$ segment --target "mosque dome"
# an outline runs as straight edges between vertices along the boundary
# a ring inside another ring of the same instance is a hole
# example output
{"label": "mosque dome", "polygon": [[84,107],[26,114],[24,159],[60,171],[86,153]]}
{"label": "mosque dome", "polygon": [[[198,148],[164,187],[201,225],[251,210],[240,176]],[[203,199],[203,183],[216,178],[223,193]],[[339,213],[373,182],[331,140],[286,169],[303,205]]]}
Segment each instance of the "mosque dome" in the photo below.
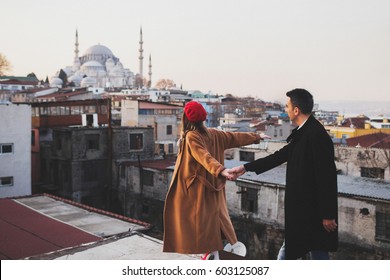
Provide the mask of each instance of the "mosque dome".
{"label": "mosque dome", "polygon": [[80,84],[83,78],[84,77],[79,74],[79,73],[75,73],[75,74],[69,77],[68,80],[70,82],[72,82],[77,85],[81,85]]}
{"label": "mosque dome", "polygon": [[50,86],[53,87],[62,87],[63,82],[62,79],[61,79],[57,77],[52,77],[50,80]]}
{"label": "mosque dome", "polygon": [[91,77],[86,77],[81,80],[81,87],[96,86],[97,82],[95,78]]}
{"label": "mosque dome", "polygon": [[90,47],[85,51],[84,56],[91,55],[104,55],[110,57],[114,57],[114,56],[111,50],[105,46],[103,45],[98,44]]}
{"label": "mosque dome", "polygon": [[85,63],[81,66],[81,71],[86,73],[87,75],[91,76],[95,76],[96,74],[96,72],[101,71],[99,70],[105,71],[105,68],[100,62],[92,60]]}

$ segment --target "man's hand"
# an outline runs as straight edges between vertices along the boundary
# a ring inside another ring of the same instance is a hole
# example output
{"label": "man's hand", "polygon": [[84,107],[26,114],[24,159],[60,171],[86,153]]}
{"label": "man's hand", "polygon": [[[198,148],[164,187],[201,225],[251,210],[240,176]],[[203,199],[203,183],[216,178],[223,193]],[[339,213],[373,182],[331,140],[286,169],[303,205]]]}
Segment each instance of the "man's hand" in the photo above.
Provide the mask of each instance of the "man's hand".
{"label": "man's hand", "polygon": [[332,220],[327,219],[323,219],[323,225],[325,229],[327,232],[331,232],[335,230],[336,230],[337,226],[337,224],[334,219]]}
{"label": "man's hand", "polygon": [[233,181],[237,179],[239,176],[243,175],[246,171],[243,165],[228,169],[224,169],[221,173],[221,175],[225,177],[229,180]]}
{"label": "man's hand", "polygon": [[230,174],[235,177],[234,180],[238,177],[244,174],[246,171],[243,165],[242,165],[240,166],[239,166],[232,168],[227,171]]}
{"label": "man's hand", "polygon": [[225,168],[221,173],[222,176],[226,177],[227,180],[233,181],[237,179],[237,175],[236,177],[235,173],[231,172],[231,169],[227,169]]}

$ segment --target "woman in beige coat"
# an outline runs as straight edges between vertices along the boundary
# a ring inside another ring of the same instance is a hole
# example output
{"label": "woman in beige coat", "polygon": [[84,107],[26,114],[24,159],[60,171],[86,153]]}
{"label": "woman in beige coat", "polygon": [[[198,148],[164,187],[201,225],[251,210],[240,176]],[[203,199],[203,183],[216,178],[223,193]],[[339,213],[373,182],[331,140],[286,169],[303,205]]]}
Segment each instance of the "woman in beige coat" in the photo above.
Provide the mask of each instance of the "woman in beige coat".
{"label": "woman in beige coat", "polygon": [[[233,245],[238,241],[227,209],[225,190],[226,177],[230,176],[224,168],[224,150],[259,142],[261,136],[256,133],[225,132],[205,127],[203,123],[207,114],[202,105],[194,100],[185,105],[182,121],[182,135],[179,141],[179,150],[171,183],[166,198],[164,210],[164,240],[163,251],[187,254],[199,254],[217,252],[223,249],[223,238]],[[214,254],[214,258],[218,259],[218,254]]]}

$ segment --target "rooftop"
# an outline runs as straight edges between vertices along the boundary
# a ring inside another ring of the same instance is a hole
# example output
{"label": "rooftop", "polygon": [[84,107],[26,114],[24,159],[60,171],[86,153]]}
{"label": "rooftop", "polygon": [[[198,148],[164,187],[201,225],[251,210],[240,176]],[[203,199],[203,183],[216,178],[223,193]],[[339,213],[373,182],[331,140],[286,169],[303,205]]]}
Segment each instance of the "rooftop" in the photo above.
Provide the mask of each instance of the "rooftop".
{"label": "rooftop", "polygon": [[[57,259],[62,260],[200,260],[200,255],[189,255],[173,253],[162,253],[163,242],[147,234],[151,226],[150,224],[119,215],[94,208],[50,195],[44,194],[35,196],[0,199],[0,260],[7,260],[26,259],[45,260]],[[221,252],[220,259],[241,259],[243,258],[227,252]]]}
{"label": "rooftop", "polygon": [[379,132],[379,133],[368,134],[355,137],[351,137],[346,139],[346,142],[348,146],[354,147],[359,146],[367,148],[381,148],[390,149],[390,134],[386,133]]}
{"label": "rooftop", "polygon": [[40,195],[27,197],[10,199],[0,199],[0,245],[0,259],[76,259],[80,260],[117,259],[194,259],[195,256],[167,253],[162,253],[162,241],[151,237],[146,234],[151,225],[147,223],[97,209],[49,195]]}

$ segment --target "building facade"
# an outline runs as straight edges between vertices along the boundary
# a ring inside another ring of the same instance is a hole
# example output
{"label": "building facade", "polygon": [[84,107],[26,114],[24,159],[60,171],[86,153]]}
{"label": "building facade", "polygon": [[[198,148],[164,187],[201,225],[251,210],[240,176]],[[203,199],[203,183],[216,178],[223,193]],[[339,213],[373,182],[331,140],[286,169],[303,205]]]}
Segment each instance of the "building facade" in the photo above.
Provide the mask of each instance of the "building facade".
{"label": "building facade", "polygon": [[183,107],[175,105],[169,104],[135,100],[122,100],[121,113],[122,118],[121,123],[122,126],[126,126],[153,127],[154,131],[155,146],[155,154],[170,155],[177,154],[177,146],[176,144],[179,137],[179,132]]}
{"label": "building facade", "polygon": [[31,195],[32,190],[31,183],[31,144],[32,139],[31,124],[31,105],[0,104],[0,118],[2,123],[0,127],[0,197],[7,197]]}
{"label": "building facade", "polygon": [[78,202],[87,204],[102,209],[110,209],[115,202],[115,190],[117,183],[118,167],[122,161],[150,160],[154,155],[154,146],[153,129],[149,128],[125,127],[112,128],[104,127],[69,127],[53,128],[52,141],[41,142],[41,179],[40,192],[47,192]]}

